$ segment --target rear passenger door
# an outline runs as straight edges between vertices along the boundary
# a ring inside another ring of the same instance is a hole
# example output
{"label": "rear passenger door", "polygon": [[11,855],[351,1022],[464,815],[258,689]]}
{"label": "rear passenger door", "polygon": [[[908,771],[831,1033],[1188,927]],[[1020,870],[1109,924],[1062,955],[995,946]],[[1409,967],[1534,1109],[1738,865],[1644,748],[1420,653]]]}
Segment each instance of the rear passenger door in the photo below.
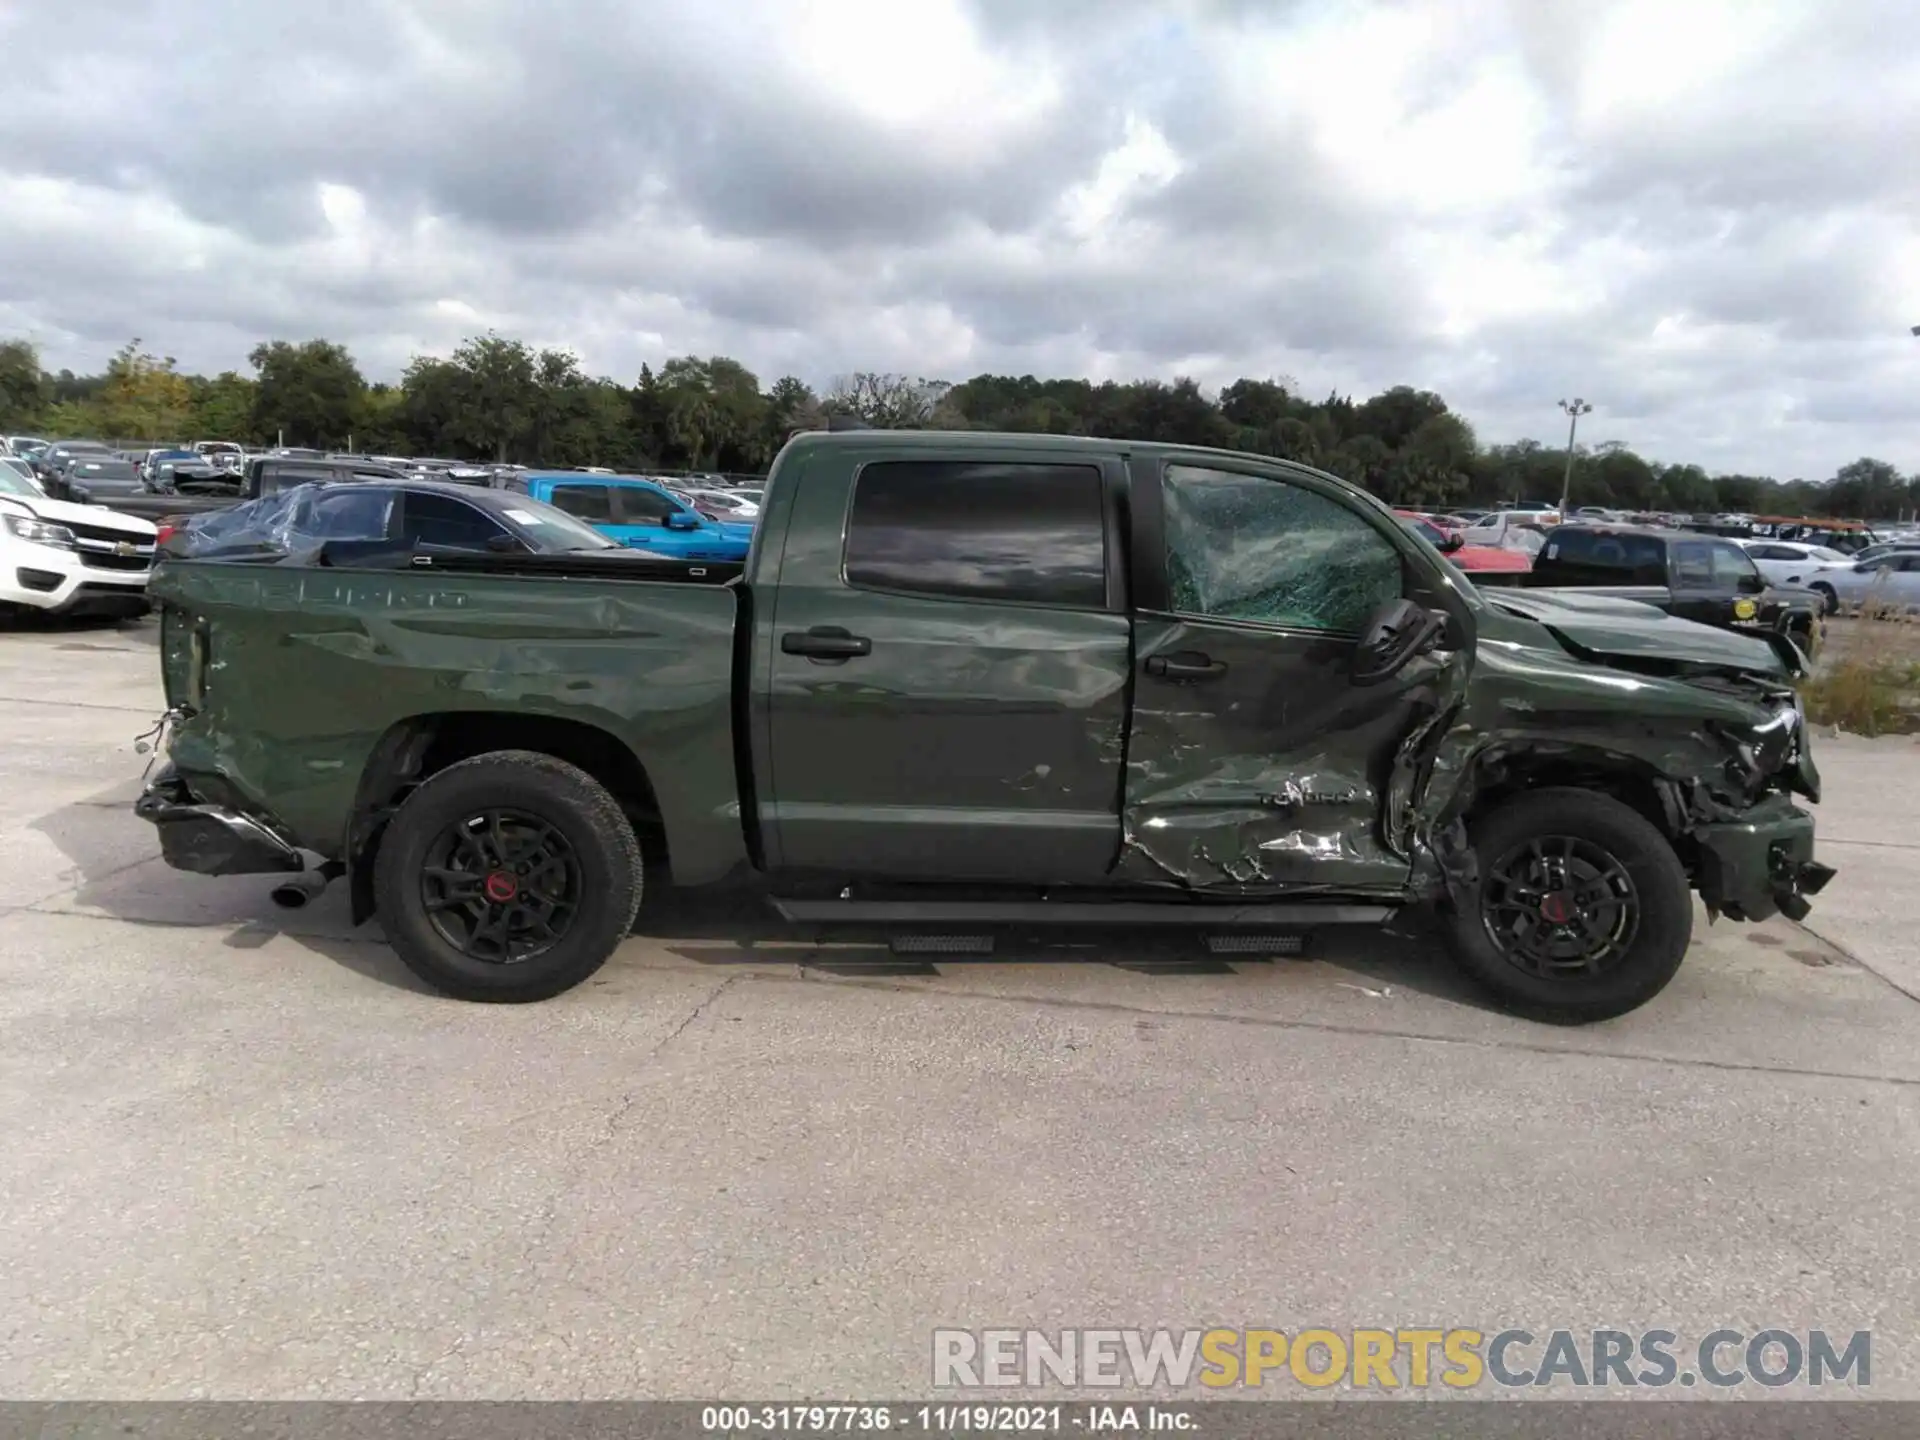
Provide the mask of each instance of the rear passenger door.
{"label": "rear passenger door", "polygon": [[774,869],[836,878],[1006,882],[1032,886],[1096,882],[1109,872],[1120,848],[1120,793],[1131,649],[1117,521],[1118,462],[1054,449],[994,448],[964,460],[927,458],[923,446],[869,452],[851,477],[823,459],[799,477],[765,639],[766,751],[756,782],[768,855]]}

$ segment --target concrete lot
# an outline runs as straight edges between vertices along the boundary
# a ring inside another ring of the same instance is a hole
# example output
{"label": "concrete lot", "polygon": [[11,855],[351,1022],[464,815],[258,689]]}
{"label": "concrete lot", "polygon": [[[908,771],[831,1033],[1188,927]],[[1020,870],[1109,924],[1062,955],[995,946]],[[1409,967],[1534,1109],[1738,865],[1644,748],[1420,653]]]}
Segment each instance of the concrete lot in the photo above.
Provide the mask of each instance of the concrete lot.
{"label": "concrete lot", "polygon": [[589,986],[540,1007],[473,1007],[422,993],[335,893],[302,913],[275,911],[261,879],[200,880],[170,872],[128,807],[144,762],[131,745],[161,708],[148,625],[0,635],[0,1388],[4,1397],[799,1397],[927,1394],[934,1325],[1595,1327],[1873,1329],[1873,1394],[1920,1397],[1920,831],[1920,745],[1824,740],[1823,856],[1842,868],[1812,923],[1706,927],[1670,991],[1626,1019],[1568,1033],[1482,1009],[1418,934],[1354,936],[1309,961],[1166,968],[1143,961],[847,966],[864,955],[787,946],[725,899],[669,907]]}

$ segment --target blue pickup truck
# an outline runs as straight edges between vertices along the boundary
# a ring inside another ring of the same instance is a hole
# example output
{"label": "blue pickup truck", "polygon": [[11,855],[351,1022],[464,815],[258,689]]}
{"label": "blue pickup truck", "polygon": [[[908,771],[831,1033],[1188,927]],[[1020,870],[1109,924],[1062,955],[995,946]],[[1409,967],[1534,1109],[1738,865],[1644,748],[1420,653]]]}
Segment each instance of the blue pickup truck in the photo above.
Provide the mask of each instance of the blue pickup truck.
{"label": "blue pickup truck", "polygon": [[751,524],[711,521],[653,481],[576,472],[530,472],[514,474],[504,482],[505,487],[556,506],[622,543],[675,559],[738,562],[746,558],[754,529]]}

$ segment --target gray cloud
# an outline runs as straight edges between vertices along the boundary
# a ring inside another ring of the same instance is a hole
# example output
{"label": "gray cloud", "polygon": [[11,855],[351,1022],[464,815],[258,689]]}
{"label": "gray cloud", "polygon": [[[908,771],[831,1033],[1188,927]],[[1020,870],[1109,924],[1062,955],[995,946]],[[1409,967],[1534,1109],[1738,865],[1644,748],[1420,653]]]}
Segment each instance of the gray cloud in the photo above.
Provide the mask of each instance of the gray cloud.
{"label": "gray cloud", "polygon": [[1609,0],[1439,0],[1340,5],[1217,0],[817,1],[580,0],[558,11],[502,0],[66,0],[0,11],[0,51],[33,57],[0,112],[0,327],[33,334],[51,364],[91,368],[132,334],[200,369],[238,368],[259,338],[337,337],[379,375],[487,326],[578,349],[589,366],[625,377],[674,353],[732,353],[766,375],[886,368],[958,378],[987,369],[1103,376],[1292,374],[1315,394],[1411,383],[1442,392],[1490,440],[1557,434],[1560,394],[1592,398],[1596,436],[1723,468],[1819,475],[1866,451],[1912,466],[1920,344],[1903,333],[1920,315],[1920,162],[1905,140],[1920,121],[1920,13],[1898,0],[1820,7],[1802,0],[1658,8]]}

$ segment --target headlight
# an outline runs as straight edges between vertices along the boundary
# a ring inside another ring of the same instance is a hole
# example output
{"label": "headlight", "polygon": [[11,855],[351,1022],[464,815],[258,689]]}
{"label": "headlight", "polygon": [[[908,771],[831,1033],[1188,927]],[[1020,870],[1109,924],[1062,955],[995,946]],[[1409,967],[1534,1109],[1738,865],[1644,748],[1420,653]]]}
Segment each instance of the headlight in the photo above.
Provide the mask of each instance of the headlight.
{"label": "headlight", "polygon": [[7,515],[4,519],[8,529],[15,537],[25,541],[61,548],[75,549],[75,537],[67,527],[23,516]]}

